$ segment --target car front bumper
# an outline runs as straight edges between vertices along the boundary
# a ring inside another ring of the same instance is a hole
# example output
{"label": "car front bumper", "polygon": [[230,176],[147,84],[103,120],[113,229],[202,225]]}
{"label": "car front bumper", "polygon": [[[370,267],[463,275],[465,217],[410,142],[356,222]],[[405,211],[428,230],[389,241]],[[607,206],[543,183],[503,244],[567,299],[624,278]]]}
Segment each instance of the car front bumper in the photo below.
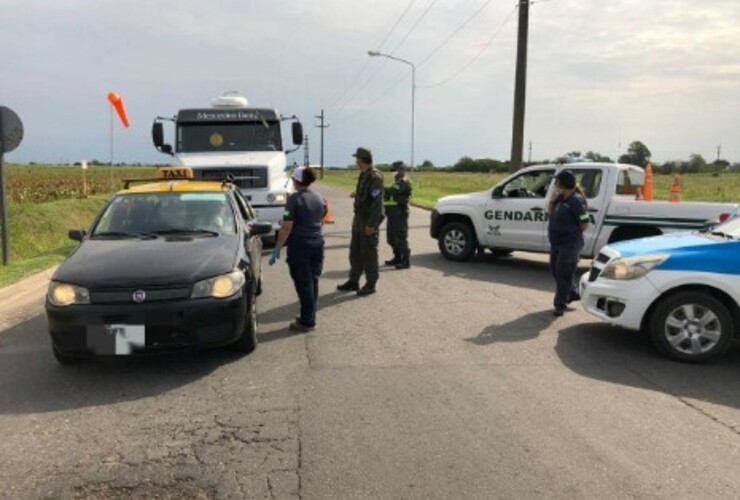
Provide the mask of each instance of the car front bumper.
{"label": "car front bumper", "polygon": [[143,304],[95,304],[58,307],[46,302],[46,312],[53,345],[62,355],[85,355],[134,354],[145,351],[170,350],[189,347],[203,347],[224,345],[237,340],[244,330],[247,311],[247,299],[245,294],[240,292],[237,296],[227,299],[205,299],[152,302]]}
{"label": "car front bumper", "polygon": [[657,288],[645,277],[634,280],[622,281],[599,278],[590,282],[588,273],[582,277],[580,284],[581,305],[589,313],[612,324],[636,331],[641,328],[643,319],[649,307],[660,294]]}

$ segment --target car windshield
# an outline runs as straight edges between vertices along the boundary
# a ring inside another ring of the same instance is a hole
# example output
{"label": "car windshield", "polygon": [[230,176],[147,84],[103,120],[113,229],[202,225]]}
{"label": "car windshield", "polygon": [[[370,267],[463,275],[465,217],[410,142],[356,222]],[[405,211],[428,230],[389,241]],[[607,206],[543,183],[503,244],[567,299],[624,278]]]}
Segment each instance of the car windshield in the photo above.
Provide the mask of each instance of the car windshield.
{"label": "car windshield", "polygon": [[200,234],[213,236],[235,234],[236,230],[235,217],[226,193],[193,193],[162,193],[122,194],[114,198],[104,211],[92,233],[91,237],[114,237],[182,233]]}

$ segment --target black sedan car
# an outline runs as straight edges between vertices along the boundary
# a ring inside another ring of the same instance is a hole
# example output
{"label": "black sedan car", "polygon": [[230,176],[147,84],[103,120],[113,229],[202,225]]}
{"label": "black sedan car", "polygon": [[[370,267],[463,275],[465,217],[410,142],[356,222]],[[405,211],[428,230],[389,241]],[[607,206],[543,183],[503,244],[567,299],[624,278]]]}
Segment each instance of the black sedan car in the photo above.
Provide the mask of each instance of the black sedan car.
{"label": "black sedan car", "polygon": [[257,346],[256,296],[261,292],[261,234],[272,233],[271,224],[256,222],[252,208],[239,191],[231,183],[193,181],[185,179],[137,185],[119,192],[97,216],[90,231],[70,230],[70,238],[81,242],[54,273],[47,295],[46,310],[54,355],[60,363],[69,363],[94,355],[127,355],[141,352],[191,347],[230,345],[241,351],[250,352]]}

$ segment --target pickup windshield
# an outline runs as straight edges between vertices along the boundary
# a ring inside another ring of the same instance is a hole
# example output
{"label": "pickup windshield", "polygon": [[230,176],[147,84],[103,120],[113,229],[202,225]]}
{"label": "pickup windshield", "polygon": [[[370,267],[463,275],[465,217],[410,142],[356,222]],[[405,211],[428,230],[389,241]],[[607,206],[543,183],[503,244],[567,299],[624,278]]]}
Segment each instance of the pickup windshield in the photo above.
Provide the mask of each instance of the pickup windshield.
{"label": "pickup windshield", "polygon": [[193,152],[242,151],[282,151],[282,143],[279,121],[265,122],[216,123],[182,123],[177,126],[177,151],[186,153]]}
{"label": "pickup windshield", "polygon": [[117,235],[121,237],[167,235],[179,233],[198,236],[213,236],[235,234],[236,230],[234,213],[226,193],[211,192],[205,193],[191,192],[193,193],[166,193],[124,194],[116,196],[105,209],[91,235],[92,238]]}

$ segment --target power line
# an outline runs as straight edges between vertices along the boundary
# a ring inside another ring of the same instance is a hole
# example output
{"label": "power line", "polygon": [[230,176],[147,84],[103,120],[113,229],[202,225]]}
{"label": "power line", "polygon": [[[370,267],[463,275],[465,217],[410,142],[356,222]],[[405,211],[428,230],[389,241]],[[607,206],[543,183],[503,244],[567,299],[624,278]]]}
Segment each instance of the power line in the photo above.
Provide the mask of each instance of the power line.
{"label": "power line", "polygon": [[417,67],[421,66],[433,56],[436,52],[442,48],[468,24],[482,13],[494,0],[487,0],[460,25],[441,43],[436,46],[432,51],[417,64]]}
{"label": "power line", "polygon": [[420,85],[419,88],[431,88],[443,85],[453,80],[461,74],[481,56],[491,45],[511,19],[516,11],[516,6],[508,15],[499,27],[491,36],[481,50],[477,53],[465,64],[452,74],[446,78],[437,82],[426,85]]}
{"label": "power line", "polygon": [[[417,0],[410,0],[406,7],[397,19],[391,28],[386,34],[382,40],[377,46],[377,50],[380,50],[385,43],[395,30]],[[347,95],[350,90],[359,80],[371,63],[371,59],[368,59],[365,64],[352,80],[340,97],[332,102],[328,108],[332,108],[340,102]]]}
{"label": "power line", "polygon": [[405,74],[374,99],[368,104],[356,110],[350,114],[342,118],[338,119],[338,121],[343,122],[351,121],[362,112],[376,104],[379,101],[398,86],[402,82],[407,78],[408,78],[408,74]]}
{"label": "power line", "polygon": [[[403,44],[437,2],[439,0],[432,0],[413,25],[407,31],[399,42],[388,54],[393,55]],[[385,59],[378,68],[352,95],[337,111],[338,113],[344,110],[360,93],[363,90],[369,85],[380,72],[387,62]]]}

